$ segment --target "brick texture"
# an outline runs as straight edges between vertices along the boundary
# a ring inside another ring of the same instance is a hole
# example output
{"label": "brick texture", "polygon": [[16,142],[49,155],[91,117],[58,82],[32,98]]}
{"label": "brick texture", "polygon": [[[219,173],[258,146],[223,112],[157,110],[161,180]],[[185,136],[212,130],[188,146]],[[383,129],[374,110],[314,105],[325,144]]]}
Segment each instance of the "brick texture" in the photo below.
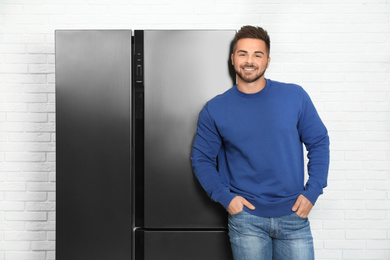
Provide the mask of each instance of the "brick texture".
{"label": "brick texture", "polygon": [[0,0],[0,260],[55,259],[55,87],[54,30],[63,29],[238,29],[243,25],[250,24],[259,25],[267,29],[271,37],[271,64],[265,76],[275,80],[301,84],[309,93],[328,128],[331,140],[331,162],[328,185],[310,215],[316,250],[316,259],[390,259],[390,32],[390,0],[240,0],[75,0]]}

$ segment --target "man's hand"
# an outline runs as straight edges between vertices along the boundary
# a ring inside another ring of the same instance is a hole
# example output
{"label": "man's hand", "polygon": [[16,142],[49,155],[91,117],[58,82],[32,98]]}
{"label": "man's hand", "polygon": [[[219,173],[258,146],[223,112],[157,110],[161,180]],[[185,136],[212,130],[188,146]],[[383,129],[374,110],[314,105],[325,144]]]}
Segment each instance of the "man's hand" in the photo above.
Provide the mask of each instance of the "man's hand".
{"label": "man's hand", "polygon": [[292,211],[296,212],[298,216],[302,217],[303,218],[307,218],[313,206],[313,204],[305,197],[301,194],[297,199],[295,203],[292,208]]}
{"label": "man's hand", "polygon": [[238,213],[242,211],[244,206],[252,210],[256,209],[255,208],[253,205],[244,198],[240,196],[236,196],[230,203],[228,207],[228,210],[229,214],[233,215]]}

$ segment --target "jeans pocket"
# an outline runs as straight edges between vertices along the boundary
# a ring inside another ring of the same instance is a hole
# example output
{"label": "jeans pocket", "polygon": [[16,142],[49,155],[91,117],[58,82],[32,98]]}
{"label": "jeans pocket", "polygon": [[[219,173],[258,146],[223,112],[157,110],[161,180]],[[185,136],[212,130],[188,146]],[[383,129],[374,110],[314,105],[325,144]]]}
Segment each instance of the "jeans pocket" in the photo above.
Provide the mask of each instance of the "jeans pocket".
{"label": "jeans pocket", "polygon": [[242,213],[243,213],[244,209],[243,209],[237,213],[233,214],[228,213],[232,216],[236,216]]}
{"label": "jeans pocket", "polygon": [[301,219],[305,220],[309,219],[307,217],[305,218],[298,215],[297,212],[294,212],[294,213],[297,217]]}

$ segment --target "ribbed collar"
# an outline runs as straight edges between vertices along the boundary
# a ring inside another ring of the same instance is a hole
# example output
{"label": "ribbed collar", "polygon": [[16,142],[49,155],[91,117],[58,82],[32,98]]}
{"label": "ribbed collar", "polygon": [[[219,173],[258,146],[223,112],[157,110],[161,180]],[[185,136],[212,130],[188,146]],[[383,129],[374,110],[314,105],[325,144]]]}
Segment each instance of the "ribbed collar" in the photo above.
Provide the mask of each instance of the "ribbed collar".
{"label": "ribbed collar", "polygon": [[252,99],[256,99],[261,97],[264,96],[269,89],[271,85],[271,80],[267,79],[266,80],[266,84],[264,88],[260,91],[256,93],[248,94],[240,91],[237,87],[237,85],[234,85],[233,89],[236,94],[244,98]]}

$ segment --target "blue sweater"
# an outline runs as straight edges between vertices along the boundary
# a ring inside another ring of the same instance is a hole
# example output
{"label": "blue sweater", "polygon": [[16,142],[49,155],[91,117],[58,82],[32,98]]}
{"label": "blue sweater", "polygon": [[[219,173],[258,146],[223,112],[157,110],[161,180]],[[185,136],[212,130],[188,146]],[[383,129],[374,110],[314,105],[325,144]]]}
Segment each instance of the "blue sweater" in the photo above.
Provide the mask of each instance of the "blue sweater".
{"label": "blue sweater", "polygon": [[[260,92],[253,94],[247,94],[239,91],[236,86],[210,100],[200,112],[191,158],[194,171],[201,184],[211,199],[220,203],[227,209],[232,199],[238,195],[243,197],[255,206],[255,211],[244,207],[244,211],[263,217],[276,217],[291,214],[291,209],[299,195],[302,194],[314,204],[326,185],[329,165],[329,139],[326,128],[322,122],[308,94],[298,85],[282,83],[267,79],[266,86]],[[307,147],[309,161],[308,166],[309,178],[305,185],[304,174],[303,144]]]}

